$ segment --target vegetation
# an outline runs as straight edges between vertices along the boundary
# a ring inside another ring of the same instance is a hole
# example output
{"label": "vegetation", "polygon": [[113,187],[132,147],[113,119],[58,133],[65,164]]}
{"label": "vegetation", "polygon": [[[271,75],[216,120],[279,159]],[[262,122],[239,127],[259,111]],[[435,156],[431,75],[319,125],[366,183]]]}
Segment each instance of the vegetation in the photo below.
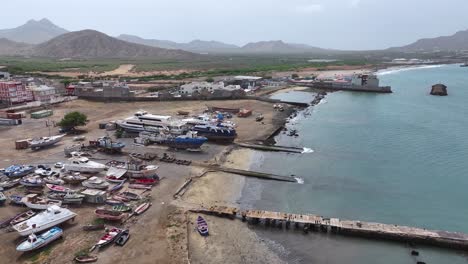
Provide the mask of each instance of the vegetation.
{"label": "vegetation", "polygon": [[82,126],[86,125],[88,121],[86,115],[80,112],[74,111],[76,112],[71,112],[65,115],[63,119],[57,125],[64,129],[72,129],[72,131],[75,127]]}
{"label": "vegetation", "polygon": [[207,82],[213,83],[214,81],[215,80],[211,77],[209,77],[204,80]]}
{"label": "vegetation", "polygon": [[117,138],[122,138],[124,131],[123,129],[119,128],[114,132],[114,136]]}

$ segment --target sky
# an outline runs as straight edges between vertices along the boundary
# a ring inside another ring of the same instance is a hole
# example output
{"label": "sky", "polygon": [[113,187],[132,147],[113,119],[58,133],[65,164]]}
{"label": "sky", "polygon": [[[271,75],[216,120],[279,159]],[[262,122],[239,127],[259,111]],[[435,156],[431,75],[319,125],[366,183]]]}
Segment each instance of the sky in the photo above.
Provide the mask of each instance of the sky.
{"label": "sky", "polygon": [[2,1],[1,8],[0,28],[13,28],[25,23],[29,19],[47,18],[56,24],[70,31],[86,29],[94,29],[113,36],[121,34],[131,34],[146,38],[163,39],[181,42],[186,42],[196,39],[221,41],[238,45],[265,40],[281,40],[292,43],[301,43],[326,48],[354,50],[380,49],[408,44],[422,38],[453,34],[458,31],[468,29],[468,0],[281,0],[110,0],[16,0],[14,1]]}

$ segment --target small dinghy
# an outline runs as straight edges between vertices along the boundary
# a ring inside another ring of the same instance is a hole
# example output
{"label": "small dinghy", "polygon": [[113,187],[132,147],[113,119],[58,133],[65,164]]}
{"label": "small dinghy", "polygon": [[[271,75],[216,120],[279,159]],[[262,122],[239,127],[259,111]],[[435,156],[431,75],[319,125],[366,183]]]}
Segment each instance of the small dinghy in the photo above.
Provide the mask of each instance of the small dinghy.
{"label": "small dinghy", "polygon": [[24,205],[23,201],[22,203],[23,196],[19,195],[11,195],[9,196],[10,204],[19,205]]}
{"label": "small dinghy", "polygon": [[153,185],[158,183],[158,181],[157,179],[147,178],[135,178],[137,179],[132,179],[131,183],[134,184],[149,185]]}
{"label": "small dinghy", "polygon": [[52,191],[60,193],[67,193],[72,192],[74,191],[69,188],[67,188],[63,186],[51,184],[46,184],[46,187]]}
{"label": "small dinghy", "polygon": [[123,231],[122,229],[114,228],[112,228],[96,243],[95,247],[101,248],[113,242],[120,236]]}
{"label": "small dinghy", "polygon": [[197,229],[201,236],[209,236],[208,225],[206,221],[203,217],[199,216],[198,215],[197,222]]}
{"label": "small dinghy", "polygon": [[141,196],[135,193],[130,192],[126,191],[128,192],[123,192],[119,195],[123,195],[121,196],[125,197],[130,200],[140,200],[141,198]]}
{"label": "small dinghy", "polygon": [[92,263],[97,261],[98,259],[98,257],[96,256],[87,255],[83,255],[81,256],[77,256],[74,258],[75,262],[80,263]]}
{"label": "small dinghy", "polygon": [[17,215],[10,223],[11,225],[15,225],[22,222],[27,220],[34,216],[36,213],[34,211],[30,210],[25,212],[24,212]]}
{"label": "small dinghy", "polygon": [[94,176],[87,180],[82,182],[82,185],[85,187],[95,189],[104,190],[108,189],[108,188],[110,184],[107,182],[99,178]]}
{"label": "small dinghy", "polygon": [[82,227],[84,231],[92,231],[101,230],[105,229],[105,225],[103,224],[98,224],[96,225],[86,225]]}
{"label": "small dinghy", "polygon": [[44,181],[49,184],[58,185],[62,185],[66,182],[65,181],[57,177],[53,176],[49,176],[49,177],[44,178]]}
{"label": "small dinghy", "polygon": [[145,211],[149,209],[149,207],[153,204],[149,202],[146,202],[141,204],[135,209],[134,213],[137,215],[140,215],[144,213]]}
{"label": "small dinghy", "polygon": [[6,197],[3,192],[0,192],[0,205],[3,205],[5,202],[7,198]]}
{"label": "small dinghy", "polygon": [[52,200],[40,197],[36,194],[28,194],[27,196],[23,197],[22,202],[28,207],[32,209],[40,210],[44,210],[53,205],[55,205],[59,207],[61,206],[62,202],[57,200]]}
{"label": "small dinghy", "polygon": [[123,231],[122,231],[121,235],[115,240],[115,244],[119,246],[124,246],[129,239],[130,237],[129,230],[127,229]]}
{"label": "small dinghy", "polygon": [[30,177],[23,177],[25,178],[21,179],[20,184],[29,187],[39,187],[43,186],[44,182],[44,180],[39,176],[32,176]]}
{"label": "small dinghy", "polygon": [[112,199],[118,201],[125,203],[125,202],[129,202],[131,200],[121,194],[117,194],[115,195],[114,196],[113,194]]}
{"label": "small dinghy", "polygon": [[124,205],[124,202],[119,200],[111,199],[107,199],[106,202],[106,204],[113,206],[116,205]]}
{"label": "small dinghy", "polygon": [[130,184],[128,187],[131,189],[136,189],[151,190],[152,188],[152,186],[150,185],[134,184]]}
{"label": "small dinghy", "polygon": [[121,212],[126,212],[131,211],[131,207],[124,205],[115,205],[112,207],[112,211]]}
{"label": "small dinghy", "polygon": [[28,238],[28,239],[19,244],[16,248],[17,251],[26,252],[26,251],[30,251],[43,247],[59,238],[63,235],[63,232],[61,228],[57,227],[53,227],[40,235],[36,236],[35,234],[31,234]]}
{"label": "small dinghy", "polygon": [[122,212],[118,212],[110,210],[104,209],[96,209],[95,212],[97,218],[103,219],[111,221],[120,221],[125,217],[128,215]]}
{"label": "small dinghy", "polygon": [[109,191],[111,193],[113,193],[123,188],[124,184],[125,184],[125,180],[120,183],[112,187],[111,188]]}

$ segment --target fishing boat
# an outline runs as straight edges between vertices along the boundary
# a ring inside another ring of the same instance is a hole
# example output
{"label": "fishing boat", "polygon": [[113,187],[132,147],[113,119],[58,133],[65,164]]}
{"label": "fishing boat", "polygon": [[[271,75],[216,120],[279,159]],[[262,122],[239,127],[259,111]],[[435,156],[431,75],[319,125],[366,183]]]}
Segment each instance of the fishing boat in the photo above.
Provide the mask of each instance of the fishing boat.
{"label": "fishing boat", "polygon": [[152,185],[148,185],[136,184],[129,184],[128,188],[133,189],[137,189],[150,190],[152,189]]}
{"label": "fishing boat", "polygon": [[122,142],[114,142],[110,137],[106,136],[104,137],[99,138],[95,141],[90,141],[90,145],[91,145],[108,150],[114,151],[117,152],[121,152],[121,151],[125,146],[126,145]]}
{"label": "fishing boat", "polygon": [[63,186],[51,184],[46,184],[46,187],[52,191],[56,192],[63,193],[73,192],[74,191],[69,188]]}
{"label": "fishing boat", "polygon": [[111,221],[120,221],[125,217],[128,215],[122,212],[118,212],[110,210],[104,209],[96,209],[95,212],[97,218],[103,219]]}
{"label": "fishing boat", "polygon": [[39,187],[43,186],[45,182],[44,181],[40,176],[31,176],[29,177],[25,177],[21,179],[20,184],[24,186],[31,187]]}
{"label": "fishing boat", "polygon": [[41,148],[50,146],[55,144],[59,142],[65,135],[56,135],[58,136],[45,137],[35,138],[30,141],[29,144],[32,150],[36,150]]}
{"label": "fishing boat", "polygon": [[21,177],[31,173],[34,171],[35,167],[36,166],[28,165],[11,165],[5,169],[3,173],[7,176],[11,178]]}
{"label": "fishing boat", "polygon": [[95,189],[104,190],[109,189],[107,188],[111,185],[109,183],[97,177],[92,177],[87,180],[82,182],[82,185],[85,187]]}
{"label": "fishing boat", "polygon": [[66,182],[65,181],[57,177],[53,176],[49,176],[49,177],[44,178],[44,181],[49,184],[58,185],[62,185]]}
{"label": "fishing boat", "polygon": [[105,179],[110,182],[113,183],[121,183],[126,181],[126,179],[118,178],[115,176],[106,176]]}
{"label": "fishing boat", "polygon": [[81,204],[83,200],[85,197],[85,195],[76,193],[72,193],[70,192],[66,193],[60,192],[61,193],[54,192],[48,194],[48,198],[59,200],[63,201],[62,202],[62,204]]}
{"label": "fishing boat", "polygon": [[118,191],[118,190],[122,189],[125,183],[125,181],[122,181],[122,182],[114,186],[109,189],[109,193],[113,193]]}
{"label": "fishing boat", "polygon": [[63,176],[62,178],[66,183],[71,184],[79,184],[88,179],[87,178],[87,177],[80,175],[80,173],[72,173],[74,174]]}
{"label": "fishing boat", "polygon": [[82,256],[77,256],[74,258],[75,262],[80,263],[92,263],[97,261],[98,259],[98,257],[97,256],[85,255],[80,255]]}
{"label": "fishing boat", "polygon": [[130,200],[140,200],[141,198],[141,196],[137,194],[132,192],[126,191],[127,192],[123,192],[119,194],[123,196],[124,197],[125,197]]}
{"label": "fishing boat", "polygon": [[84,231],[92,231],[105,229],[105,225],[103,224],[98,224],[94,225],[85,225],[82,227]]}
{"label": "fishing boat", "polygon": [[[196,131],[189,131],[184,135],[175,136],[170,134],[164,133],[158,133],[150,136],[150,140],[159,144],[168,146],[168,147],[176,149],[199,149],[203,144],[207,142],[208,139],[206,137],[198,136]],[[145,138],[147,134],[143,134],[139,136]]]}
{"label": "fishing boat", "polygon": [[57,207],[61,206],[62,202],[57,200],[53,200],[45,198],[39,197],[38,194],[29,194],[24,197],[23,196],[22,202],[29,208],[37,210],[44,210],[51,206],[57,206]]}
{"label": "fishing boat", "polygon": [[23,196],[19,195],[11,195],[7,198],[9,198],[11,204],[20,205],[24,205],[23,201],[22,203]]}
{"label": "fishing boat", "polygon": [[155,174],[159,167],[155,165],[147,165],[143,164],[143,162],[139,160],[131,160],[129,163],[117,161],[114,160],[107,163],[106,165],[110,167],[110,169],[115,168],[125,170],[127,175],[132,178],[150,177],[150,176]]}
{"label": "fishing boat", "polygon": [[11,225],[15,225],[25,221],[29,219],[35,215],[37,214],[34,211],[30,210],[19,214],[14,217],[10,223]]}
{"label": "fishing boat", "polygon": [[[39,168],[34,171],[34,174],[44,177],[48,177],[53,175],[57,173],[55,172],[50,169]],[[39,166],[41,166],[40,164]]]}
{"label": "fishing boat", "polygon": [[21,236],[26,236],[36,232],[36,233],[58,225],[69,220],[75,218],[76,214],[68,209],[62,208],[56,205],[52,205],[42,212],[25,221],[13,226],[13,229],[17,231]]}
{"label": "fishing boat", "polygon": [[106,204],[113,206],[116,205],[123,205],[126,203],[124,202],[119,200],[113,199],[107,199],[106,202]]}
{"label": "fishing boat", "polygon": [[3,205],[5,202],[7,198],[6,197],[4,193],[2,192],[0,192],[0,205]]}
{"label": "fishing boat", "polygon": [[100,239],[95,245],[95,247],[101,248],[113,242],[120,236],[123,231],[122,229],[116,228],[112,228],[103,236]]}
{"label": "fishing boat", "polygon": [[197,229],[201,236],[209,236],[208,225],[206,221],[203,217],[199,216],[198,215],[197,222]]}
{"label": "fishing boat", "polygon": [[24,252],[35,250],[39,248],[43,247],[63,236],[63,231],[61,228],[57,227],[53,227],[47,231],[37,236],[34,234],[29,235],[28,239],[19,244],[16,248],[17,251]]}
{"label": "fishing boat", "polygon": [[19,184],[21,180],[20,178],[16,179],[12,179],[4,181],[0,183],[0,188],[7,189],[11,188]]}
{"label": "fishing boat", "polygon": [[130,238],[130,234],[128,229],[127,229],[123,231],[122,232],[119,237],[115,240],[115,244],[119,246],[124,246],[129,239]]}
{"label": "fishing boat", "polygon": [[86,157],[73,157],[69,159],[68,163],[64,164],[64,166],[65,170],[69,171],[82,172],[95,173],[103,171],[106,167],[105,165],[97,162],[91,161]]}
{"label": "fishing boat", "polygon": [[153,204],[149,202],[146,202],[141,204],[134,210],[134,212],[136,215],[140,215],[144,213],[145,211],[149,209],[149,207]]}
{"label": "fishing boat", "polygon": [[126,212],[131,211],[131,207],[126,205],[116,205],[112,207],[112,211],[121,212]]}
{"label": "fishing boat", "polygon": [[149,178],[135,178],[137,179],[132,179],[131,182],[133,184],[150,185],[153,185],[158,183],[159,181],[157,179]]}
{"label": "fishing boat", "polygon": [[209,140],[215,141],[230,142],[234,141],[234,140],[237,136],[236,130],[233,128],[211,125],[198,125],[193,127],[193,130],[197,132],[198,134],[199,135],[205,137]]}

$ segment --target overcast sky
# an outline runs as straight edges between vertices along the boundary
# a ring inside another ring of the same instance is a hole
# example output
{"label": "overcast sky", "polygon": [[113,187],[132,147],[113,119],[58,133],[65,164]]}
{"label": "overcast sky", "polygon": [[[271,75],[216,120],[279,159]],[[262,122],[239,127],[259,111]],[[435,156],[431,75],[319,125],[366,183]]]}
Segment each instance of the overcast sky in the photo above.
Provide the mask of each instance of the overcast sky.
{"label": "overcast sky", "polygon": [[282,39],[287,42],[303,43],[326,48],[347,49],[376,49],[407,44],[421,38],[452,34],[460,30],[468,29],[468,0],[447,0],[443,1],[423,0],[169,0],[16,0],[2,2],[0,7],[3,11],[0,20],[0,28],[13,28],[31,19],[39,19],[46,17],[56,24],[69,30],[95,29],[114,36],[124,33],[138,35],[145,38],[165,39],[181,42],[187,42],[194,39],[217,40],[240,45],[253,41]]}

